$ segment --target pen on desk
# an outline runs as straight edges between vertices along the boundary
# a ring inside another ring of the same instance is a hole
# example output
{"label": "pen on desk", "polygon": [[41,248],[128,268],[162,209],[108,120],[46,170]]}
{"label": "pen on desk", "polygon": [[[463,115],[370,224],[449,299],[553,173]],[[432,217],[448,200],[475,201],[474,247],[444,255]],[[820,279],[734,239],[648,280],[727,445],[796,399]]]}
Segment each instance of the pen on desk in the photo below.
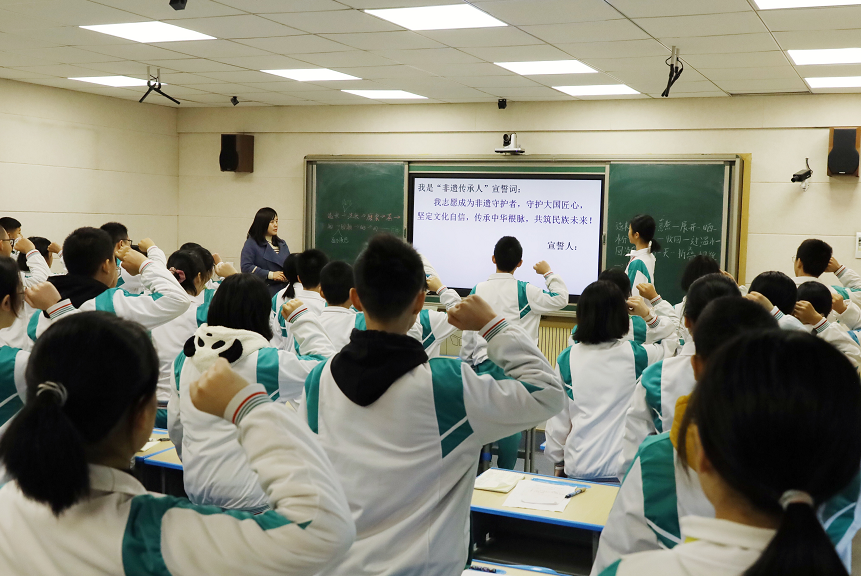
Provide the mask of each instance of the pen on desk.
{"label": "pen on desk", "polygon": [[151,438],[150,437],[149,442],[157,442],[168,441],[170,440],[169,437],[161,437],[157,438]]}
{"label": "pen on desk", "polygon": [[495,573],[499,572],[496,569],[487,567],[475,566],[470,566],[469,570],[476,571],[490,573]]}
{"label": "pen on desk", "polygon": [[576,491],[570,493],[566,495],[565,496],[566,499],[569,499],[586,491],[586,488],[578,488],[574,490]]}

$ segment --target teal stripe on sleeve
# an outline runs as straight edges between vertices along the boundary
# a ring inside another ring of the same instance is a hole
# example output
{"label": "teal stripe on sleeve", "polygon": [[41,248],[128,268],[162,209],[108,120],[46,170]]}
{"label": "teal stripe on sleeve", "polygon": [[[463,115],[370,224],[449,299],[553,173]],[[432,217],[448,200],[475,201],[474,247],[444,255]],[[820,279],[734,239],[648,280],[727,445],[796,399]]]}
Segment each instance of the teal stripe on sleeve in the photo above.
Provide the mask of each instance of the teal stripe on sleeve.
{"label": "teal stripe on sleeve", "polygon": [[468,438],[473,432],[467,417],[463,393],[462,362],[458,359],[437,358],[429,361],[431,370],[434,401],[440,439],[442,457],[447,456]]}
{"label": "teal stripe on sleeve", "polygon": [[316,434],[318,433],[319,423],[319,399],[320,379],[326,364],[325,362],[321,362],[310,372],[305,381],[305,406],[307,413],[309,428]]}
{"label": "teal stripe on sleeve", "polygon": [[627,272],[632,290],[636,289],[636,284],[635,284],[637,272],[642,273],[645,277],[647,283],[652,283],[652,279],[644,262],[639,259],[635,259],[630,262],[627,268]]}
{"label": "teal stripe on sleeve", "polygon": [[844,300],[846,300],[850,299],[850,295],[849,291],[845,288],[841,286],[832,286],[832,289],[836,291]]}
{"label": "teal stripe on sleeve", "polygon": [[631,316],[630,318],[633,328],[633,341],[639,344],[645,344],[647,333],[647,325],[644,319],[639,316]]}
{"label": "teal stripe on sleeve", "polygon": [[37,331],[39,319],[39,315],[42,314],[42,311],[36,311],[31,317],[28,323],[27,332],[29,338],[34,342],[36,341],[37,337]]}
{"label": "teal stripe on sleeve", "polygon": [[178,393],[180,389],[180,378],[186,357],[185,352],[180,352],[174,361],[173,366],[173,373],[175,381],[175,385]]}
{"label": "teal stripe on sleeve", "polygon": [[278,400],[279,384],[279,356],[277,348],[260,348],[257,353],[256,375],[257,383],[263,385],[270,397],[274,400]]}
{"label": "teal stripe on sleeve", "polygon": [[357,330],[363,331],[367,330],[366,322],[365,317],[363,312],[357,312],[355,319],[355,323],[354,325]]}
{"label": "teal stripe on sleeve", "polygon": [[674,449],[668,432],[662,434],[647,437],[640,446],[637,457],[640,461],[643,486],[644,512],[645,518],[655,526],[650,526],[660,542],[670,549],[681,542],[675,474]]}
{"label": "teal stripe on sleeve", "polygon": [[639,378],[648,365],[648,354],[641,344],[629,340],[634,356],[635,364],[635,377]]}
{"label": "teal stripe on sleeve", "polygon": [[572,379],[570,365],[570,355],[572,347],[570,346],[561,352],[557,359],[557,365],[559,368],[565,387],[566,394],[573,400]]}
{"label": "teal stripe on sleeve", "polygon": [[477,284],[476,287],[475,285],[471,291],[470,291],[469,295],[473,295],[476,294]]}
{"label": "teal stripe on sleeve", "polygon": [[616,576],[617,574],[618,568],[621,562],[621,558],[610,565],[601,572],[598,576]]}
{"label": "teal stripe on sleeve", "polygon": [[17,356],[20,349],[7,346],[2,346],[0,349],[0,425],[4,424],[12,418],[23,407],[23,403],[18,394],[17,388],[15,384],[15,368]]}
{"label": "teal stripe on sleeve", "polygon": [[215,290],[211,289],[206,289],[204,292],[204,302],[197,307],[196,316],[197,326],[199,327],[207,322],[208,312]]}
{"label": "teal stripe on sleeve", "polygon": [[162,553],[162,524],[165,514],[173,509],[191,510],[205,516],[223,514],[241,521],[253,521],[264,531],[283,527],[293,523],[274,511],[268,511],[257,515],[246,512],[223,510],[215,506],[205,506],[195,505],[185,499],[168,496],[156,496],[148,494],[133,497],[121,545],[124,576],[171,576]]}
{"label": "teal stripe on sleeve", "polygon": [[530,285],[526,282],[518,281],[518,306],[520,318],[523,318],[531,312],[531,308],[528,301],[527,286]]}
{"label": "teal stripe on sleeve", "polygon": [[[503,369],[492,361],[487,359],[473,369],[477,375],[490,375],[496,380],[516,380],[505,373]],[[531,394],[543,390],[543,388],[523,381],[519,381],[522,386]]]}
{"label": "teal stripe on sleeve", "polygon": [[104,291],[95,298],[95,309],[98,311],[103,311],[112,314],[116,314],[113,301],[113,295],[117,292],[118,288],[115,288]]}
{"label": "teal stripe on sleeve", "polygon": [[646,402],[650,411],[654,425],[658,433],[662,433],[662,405],[661,401],[662,395],[662,390],[661,386],[663,361],[661,361],[649,366],[642,372],[641,383],[646,393]]}
{"label": "teal stripe on sleeve", "polygon": [[423,347],[426,351],[435,342],[435,338],[430,321],[429,311],[425,309],[422,309],[419,315],[419,321],[422,328],[422,341]]}
{"label": "teal stripe on sleeve", "polygon": [[[836,547],[847,535],[851,538],[855,535],[848,532],[853,529],[859,498],[861,494],[861,475],[856,475],[847,487],[823,504],[819,513],[820,519],[830,540]],[[859,528],[854,525],[854,532]]]}

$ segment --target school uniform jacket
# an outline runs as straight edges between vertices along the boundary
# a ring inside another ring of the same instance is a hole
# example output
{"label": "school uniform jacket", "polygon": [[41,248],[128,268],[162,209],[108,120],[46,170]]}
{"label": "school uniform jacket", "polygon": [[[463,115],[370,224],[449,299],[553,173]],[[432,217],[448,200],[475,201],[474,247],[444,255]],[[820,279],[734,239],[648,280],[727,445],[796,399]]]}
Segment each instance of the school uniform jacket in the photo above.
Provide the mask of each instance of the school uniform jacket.
{"label": "school uniform jacket", "polygon": [[355,531],[343,491],[313,434],[299,418],[286,407],[269,402],[261,386],[247,386],[227,406],[224,423],[233,427],[243,453],[267,490],[273,510],[257,515],[195,505],[185,499],[149,493],[131,474],[110,467],[89,465],[91,495],[55,518],[49,507],[26,498],[13,480],[0,489],[0,572],[5,576],[114,576],[118,575],[227,576],[250,573],[259,576],[305,576],[323,570],[349,548]]}
{"label": "school uniform jacket", "polygon": [[306,377],[321,359],[334,353],[316,317],[303,307],[293,313],[289,320],[305,354],[320,355],[302,360],[292,353],[269,347],[269,342],[257,333],[204,324],[196,331],[174,363],[174,382],[168,407],[168,432],[183,462],[184,486],[190,500],[196,504],[214,505],[221,508],[260,511],[268,508],[269,500],[239,441],[236,428],[223,420],[198,410],[190,399],[189,386],[220,357],[227,358],[234,370],[248,381],[263,385],[269,398],[280,403],[300,398]]}
{"label": "school uniform jacket", "polygon": [[356,326],[356,312],[351,308],[344,308],[340,306],[327,306],[322,311],[320,315],[320,321],[323,328],[330,340],[336,352],[340,351],[349,341],[351,332]]}
{"label": "school uniform jacket", "polygon": [[626,415],[637,380],[648,365],[663,358],[663,349],[659,344],[643,345],[623,339],[600,344],[578,343],[565,349],[558,358],[556,371],[563,380],[568,399],[562,411],[547,422],[545,455],[554,463],[564,462],[567,477],[586,479],[602,479],[620,477],[625,473],[619,468]]}
{"label": "school uniform jacket", "polygon": [[643,372],[635,387],[630,406],[627,412],[620,469],[623,473],[627,472],[636,455],[640,445],[649,435],[658,434],[671,429],[674,419],[676,403],[679,398],[690,394],[696,383],[691,360],[695,353],[694,341],[688,341],[677,356],[663,359],[647,367]]}
{"label": "school uniform jacket", "polygon": [[[272,316],[271,321],[273,329],[273,334],[272,345],[277,348],[284,350],[295,350],[295,342],[290,331],[290,326],[282,316],[280,312],[283,306],[289,299],[286,295],[286,287],[276,292],[272,297]],[[293,285],[296,292],[304,290],[300,282]]]}
{"label": "school uniform jacket", "polygon": [[[520,327],[532,338],[534,343],[538,344],[540,318],[541,314],[560,310],[568,304],[568,290],[562,278],[557,274],[550,272],[544,277],[548,290],[541,290],[538,286],[516,279],[511,273],[493,273],[486,282],[480,283],[473,288],[471,294],[477,294],[490,304],[494,310],[512,324]],[[482,363],[486,358],[486,344],[475,331],[463,331],[461,358],[476,366]]]}
{"label": "school uniform jacket", "polygon": [[[447,313],[440,312],[435,310],[422,309],[417,316],[416,321],[407,333],[408,336],[422,343],[423,349],[429,358],[439,356],[439,349],[442,341],[454,332],[456,328],[448,323]],[[321,321],[327,334],[332,341],[336,351],[340,351],[350,340],[353,329],[366,332],[367,328],[364,313],[351,309],[343,313],[346,309],[337,307],[326,307],[321,317]]]}
{"label": "school uniform jacket", "polygon": [[215,290],[205,289],[196,296],[191,297],[191,304],[187,310],[169,322],[152,330],[151,337],[159,358],[159,376],[157,392],[159,406],[165,406],[170,399],[173,382],[173,365],[177,355],[181,353],[185,344],[198,328],[207,322],[208,310]]}
{"label": "school uniform jacket", "polygon": [[[141,294],[145,292],[145,287],[142,282],[140,275],[136,276],[132,275],[122,267],[118,259],[117,264],[119,275],[116,287],[122,289],[131,294]],[[167,262],[167,258],[164,252],[156,246],[152,246],[147,251],[147,257],[156,262],[166,267]]]}
{"label": "school uniform jacket", "polygon": [[636,286],[641,283],[645,283],[654,284],[654,271],[656,258],[651,252],[651,247],[638,250],[633,250],[628,254],[629,262],[624,273],[628,275],[631,286],[631,291],[633,296],[640,296]]}
{"label": "school uniform jacket", "polygon": [[17,348],[6,345],[0,339],[0,436],[5,429],[7,424],[23,406],[26,396],[27,386],[26,388],[25,374],[26,368],[29,361],[30,353]]}
{"label": "school uniform jacket", "polygon": [[140,267],[141,282],[150,294],[142,295],[130,294],[119,288],[106,289],[95,297],[85,301],[75,310],[71,300],[65,299],[43,312],[37,311],[30,317],[26,333],[33,342],[54,322],[66,314],[76,311],[106,311],[125,319],[137,322],[147,329],[152,329],[167,323],[180,315],[187,310],[191,299],[172,274],[163,266],[151,260],[147,260]]}
{"label": "school uniform jacket", "polygon": [[[650,436],[643,442],[631,467],[624,479],[601,536],[598,550],[591,574],[597,576],[623,556],[640,552],[674,548],[691,535],[685,530],[685,522],[691,517],[714,518],[714,508],[703,493],[696,471],[682,467],[669,431],[658,435]],[[861,474],[839,494],[823,505],[818,512],[819,519],[845,565],[851,566],[852,539],[861,525],[861,508],[858,503],[861,492]]]}
{"label": "school uniform jacket", "polygon": [[[846,302],[847,308],[841,315],[834,311],[829,314],[828,319],[832,324],[838,322],[847,330],[854,330],[861,329],[861,309],[852,298],[852,291],[841,287],[831,286],[827,286],[832,294],[839,294]],[[807,276],[793,277],[797,286],[813,281],[819,281],[818,278]],[[844,272],[840,275],[848,279],[852,276],[846,272],[844,266]]]}
{"label": "school uniform jacket", "polygon": [[488,342],[489,357],[503,369],[505,376],[479,375],[458,359],[438,358],[428,361],[420,345],[408,337],[376,331],[354,331],[349,345],[331,360],[319,365],[306,380],[304,406],[300,411],[319,438],[345,488],[357,528],[357,540],[342,563],[325,574],[329,576],[449,576],[461,573],[467,559],[469,506],[481,446],[540,423],[559,411],[564,400],[561,383],[528,334],[498,317],[483,328],[481,334]]}
{"label": "school uniform jacket", "polygon": [[36,248],[26,254],[27,265],[30,270],[29,274],[22,272],[20,274],[22,283],[24,288],[29,288],[39,284],[45,282],[51,274],[50,269],[45,259]]}
{"label": "school uniform jacket", "polygon": [[443,286],[437,293],[440,298],[440,302],[446,307],[446,313],[433,309],[423,309],[417,317],[417,323],[421,329],[421,339],[425,352],[429,358],[439,357],[441,345],[447,338],[456,332],[457,328],[448,322],[448,316],[447,311],[462,301],[460,295],[454,290]]}
{"label": "school uniform jacket", "polygon": [[[319,317],[321,313],[327,304],[324,298],[317,292],[303,289],[305,288],[296,289],[295,298],[299,300],[308,307],[310,311]],[[282,290],[279,295],[283,293]]]}

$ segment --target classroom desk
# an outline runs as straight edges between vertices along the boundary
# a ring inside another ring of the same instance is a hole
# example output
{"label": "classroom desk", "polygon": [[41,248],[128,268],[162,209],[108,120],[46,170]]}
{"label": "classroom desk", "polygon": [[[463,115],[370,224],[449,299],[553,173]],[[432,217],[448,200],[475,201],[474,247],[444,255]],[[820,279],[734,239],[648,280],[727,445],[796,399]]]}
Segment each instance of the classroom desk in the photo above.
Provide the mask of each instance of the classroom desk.
{"label": "classroom desk", "polygon": [[179,470],[183,470],[182,463],[178,456],[176,449],[172,446],[171,448],[153,455],[145,459],[145,464],[152,466],[170,469]]}
{"label": "classroom desk", "polygon": [[156,445],[145,451],[140,451],[135,454],[135,459],[136,463],[141,463],[148,457],[161,452],[172,449],[175,447],[169,439],[167,429],[155,428],[149,438],[156,439],[164,438],[165,440],[161,441]]}
{"label": "classroom desk", "polygon": [[[477,566],[496,570],[496,574],[508,576],[536,576],[539,574],[559,574],[555,571],[544,568],[529,566],[517,566],[481,561],[473,561],[471,566]],[[466,569],[461,576],[480,576],[484,574],[489,574],[489,572]]]}
{"label": "classroom desk", "polygon": [[[175,446],[170,440],[165,440],[146,451],[139,452],[135,455],[136,475],[149,490],[157,490],[165,494],[169,492],[168,488],[182,485],[181,473],[182,465],[178,457]],[[150,438],[168,438],[167,430],[155,428]],[[175,475],[168,480],[168,473]]]}

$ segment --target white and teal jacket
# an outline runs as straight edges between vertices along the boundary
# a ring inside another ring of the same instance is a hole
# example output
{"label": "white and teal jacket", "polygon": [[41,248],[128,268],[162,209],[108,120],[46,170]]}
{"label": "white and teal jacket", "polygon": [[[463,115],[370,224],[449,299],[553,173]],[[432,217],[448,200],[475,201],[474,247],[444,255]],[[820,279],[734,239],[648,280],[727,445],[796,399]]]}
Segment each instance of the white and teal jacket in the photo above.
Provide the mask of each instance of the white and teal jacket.
{"label": "white and teal jacket", "polygon": [[647,367],[643,372],[635,387],[630,406],[627,412],[620,469],[623,474],[627,472],[636,455],[640,445],[648,436],[671,430],[674,419],[676,403],[679,398],[691,394],[696,382],[691,361],[695,353],[694,341],[688,341],[677,356],[663,359]]}
{"label": "white and teal jacket", "polygon": [[[631,467],[624,479],[601,536],[597,555],[591,574],[597,576],[624,555],[647,551],[673,548],[688,538],[679,519],[689,515],[714,519],[715,511],[703,492],[695,471],[683,468],[670,437],[670,431],[648,438],[643,442]],[[839,494],[823,505],[818,512],[819,518],[845,564],[851,565],[852,540],[861,525],[861,508],[858,504],[861,493],[861,475],[857,477]]]}
{"label": "white and teal jacket", "polygon": [[31,354],[18,348],[5,345],[0,339],[0,436],[5,429],[7,424],[23,406],[27,390],[25,378],[25,371]]}
{"label": "white and teal jacket", "polygon": [[[82,304],[76,311],[104,311],[138,323],[150,330],[167,323],[184,313],[189,307],[191,301],[189,296],[170,272],[164,266],[148,259],[140,268],[141,281],[148,294],[130,294],[119,288],[110,288]],[[27,328],[28,337],[34,342],[52,323],[66,314],[74,312],[75,308],[69,300],[64,300],[46,310],[48,317],[40,311],[35,311],[30,318]]]}
{"label": "white and teal jacket", "polygon": [[226,358],[234,370],[250,382],[261,384],[270,398],[281,403],[300,398],[306,377],[320,361],[334,352],[317,319],[303,306],[294,312],[288,320],[305,354],[318,356],[300,359],[293,353],[272,348],[267,340],[257,333],[204,324],[194,333],[193,342],[174,360],[174,382],[168,407],[168,432],[183,462],[184,488],[192,503],[214,505],[221,508],[256,511],[265,510],[269,505],[268,497],[240,444],[236,428],[223,420],[200,411],[192,404],[188,387],[220,357]]}
{"label": "white and teal jacket", "polygon": [[628,254],[629,262],[624,273],[628,275],[631,286],[631,291],[633,296],[640,296],[636,286],[641,283],[655,284],[654,278],[654,274],[656,258],[651,252],[651,247],[638,250],[633,250]]}
{"label": "white and teal jacket", "polygon": [[488,355],[505,374],[477,374],[459,359],[437,358],[418,365],[396,379],[382,396],[368,406],[357,405],[344,394],[332,374],[332,360],[318,366],[306,380],[304,406],[299,410],[318,437],[345,488],[357,528],[357,540],[342,563],[324,574],[328,576],[379,576],[398,575],[449,576],[462,573],[468,553],[470,504],[480,449],[484,445],[541,423],[561,410],[564,400],[561,382],[528,334],[498,316],[481,330],[482,337],[488,341]]}
{"label": "white and teal jacket", "polygon": [[335,473],[307,425],[285,406],[271,403],[259,386],[248,386],[231,401],[221,422],[235,430],[237,443],[265,489],[273,510],[257,515],[192,504],[187,499],[148,493],[133,476],[121,470],[95,465],[89,467],[91,494],[56,518],[50,508],[25,497],[14,481],[0,488],[0,565],[4,576],[124,575],[221,576],[252,574],[259,576],[307,576],[326,571],[328,566],[343,555],[353,541],[355,531],[346,499]]}
{"label": "white and teal jacket", "polygon": [[327,334],[336,352],[341,350],[349,341],[351,332],[356,327],[357,313],[353,308],[344,308],[340,306],[327,306],[322,311],[320,315],[320,321],[323,328]]}
{"label": "white and teal jacket", "polygon": [[458,329],[449,323],[447,311],[462,301],[460,295],[454,290],[443,286],[437,293],[440,299],[440,303],[445,306],[446,312],[441,312],[434,309],[422,309],[417,318],[416,323],[417,327],[421,329],[421,342],[429,359],[439,357],[442,343]]}
{"label": "white and teal jacket", "polygon": [[27,265],[30,270],[30,273],[20,272],[22,282],[24,289],[29,288],[46,281],[51,274],[50,268],[48,266],[47,262],[38,250],[34,249],[26,254]]}
{"label": "white and teal jacket", "polygon": [[[117,259],[117,266],[119,274],[117,282],[116,288],[121,288],[130,294],[144,294],[149,288],[144,284],[140,275],[136,276],[132,275],[121,266],[121,262]],[[164,252],[156,246],[151,246],[147,252],[147,257],[152,260],[166,267],[167,263],[167,258]]]}
{"label": "white and teal jacket", "polygon": [[[541,314],[560,310],[568,304],[568,290],[561,276],[550,271],[545,277],[547,290],[543,290],[537,286],[517,279],[510,273],[496,273],[491,275],[488,280],[475,286],[470,294],[478,294],[499,314],[512,324],[518,326],[532,338],[533,342],[538,343]],[[486,344],[475,331],[463,331],[461,358],[474,366],[478,366],[487,359]]]}
{"label": "white and teal jacket", "polygon": [[[828,317],[829,322],[838,323],[847,330],[854,330],[861,329],[861,309],[855,300],[861,299],[861,293],[860,291],[853,301],[853,295],[857,290],[852,289],[839,286],[827,286],[832,294],[839,294],[845,301],[847,308],[842,314],[832,311]],[[838,271],[838,278],[851,284],[854,276],[858,275],[854,272],[842,266],[843,270]],[[797,286],[813,281],[818,282],[818,278],[807,276],[802,276],[793,278]]]}
{"label": "white and teal jacket", "polygon": [[188,309],[176,318],[161,326],[154,328],[151,332],[151,337],[159,358],[159,376],[157,392],[158,400],[160,407],[166,405],[170,399],[173,382],[173,366],[177,355],[181,353],[185,344],[198,328],[207,322],[208,309],[216,290],[206,288],[191,300],[191,304]]}
{"label": "white and teal jacket", "polygon": [[624,338],[600,344],[577,343],[565,349],[558,358],[556,370],[563,381],[568,398],[562,411],[547,422],[545,455],[554,463],[564,462],[564,471],[568,477],[584,479],[620,478],[624,473],[619,467],[625,426],[625,418],[637,380],[647,366],[663,358],[664,350],[660,344],[642,345]]}

